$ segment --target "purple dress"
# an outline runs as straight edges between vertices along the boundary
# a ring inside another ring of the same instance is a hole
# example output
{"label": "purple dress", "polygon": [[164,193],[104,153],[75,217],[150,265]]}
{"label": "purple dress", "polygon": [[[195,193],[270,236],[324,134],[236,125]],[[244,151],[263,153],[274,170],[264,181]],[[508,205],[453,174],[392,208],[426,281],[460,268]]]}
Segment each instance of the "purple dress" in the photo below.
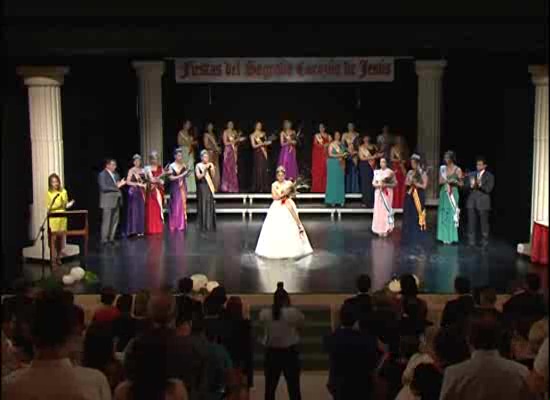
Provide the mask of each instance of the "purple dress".
{"label": "purple dress", "polygon": [[[295,181],[298,176],[298,168],[296,156],[296,147],[288,143],[284,138],[282,143],[278,161],[278,166],[283,166],[286,171],[286,178]],[[291,138],[294,138],[294,134],[291,134]]]}
{"label": "purple dress", "polygon": [[[187,214],[187,192],[185,178],[181,178],[170,182],[169,186],[170,198],[169,221],[169,227],[170,231],[184,231],[186,226]],[[177,164],[173,163],[169,166],[175,176],[181,174],[183,168],[180,169]]]}
{"label": "purple dress", "polygon": [[[143,235],[145,231],[145,191],[143,188],[135,186],[129,186],[128,193],[127,222],[126,220],[126,233],[128,236],[133,235]],[[140,183],[144,181],[144,173],[134,173],[131,177],[131,182]]]}
{"label": "purple dress", "polygon": [[223,164],[223,170],[221,182],[221,191],[228,193],[238,193],[239,191],[238,179],[237,170],[237,164],[236,153],[233,145],[229,144],[230,145],[225,145],[224,151]]}

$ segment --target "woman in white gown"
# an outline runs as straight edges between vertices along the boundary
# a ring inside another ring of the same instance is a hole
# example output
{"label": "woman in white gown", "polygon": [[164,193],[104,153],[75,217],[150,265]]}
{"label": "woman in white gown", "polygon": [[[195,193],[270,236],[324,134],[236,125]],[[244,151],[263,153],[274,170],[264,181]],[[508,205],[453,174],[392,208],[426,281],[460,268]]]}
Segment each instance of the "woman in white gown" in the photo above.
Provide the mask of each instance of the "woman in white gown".
{"label": "woman in white gown", "polygon": [[272,259],[278,259],[299,258],[314,253],[303,226],[299,218],[297,209],[295,204],[291,197],[294,190],[294,184],[290,181],[285,179],[285,169],[280,165],[276,171],[276,176],[277,180],[272,184],[272,196],[274,200],[269,209],[260,233],[255,252],[259,256]]}

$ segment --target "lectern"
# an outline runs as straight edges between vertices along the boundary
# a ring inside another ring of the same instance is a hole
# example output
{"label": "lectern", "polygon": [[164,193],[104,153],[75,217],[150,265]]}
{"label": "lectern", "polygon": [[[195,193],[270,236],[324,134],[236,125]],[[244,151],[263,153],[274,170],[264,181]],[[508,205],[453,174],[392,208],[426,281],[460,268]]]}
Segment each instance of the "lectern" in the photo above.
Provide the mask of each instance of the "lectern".
{"label": "lectern", "polygon": [[55,245],[54,240],[50,227],[50,218],[55,218],[66,217],[68,220],[77,219],[79,215],[83,220],[80,225],[83,227],[76,229],[68,229],[65,233],[67,237],[83,237],[83,247],[81,253],[84,257],[84,261],[87,258],[88,246],[89,229],[88,222],[88,210],[70,210],[68,211],[48,213],[48,235],[50,247],[50,265],[53,265],[53,246]]}

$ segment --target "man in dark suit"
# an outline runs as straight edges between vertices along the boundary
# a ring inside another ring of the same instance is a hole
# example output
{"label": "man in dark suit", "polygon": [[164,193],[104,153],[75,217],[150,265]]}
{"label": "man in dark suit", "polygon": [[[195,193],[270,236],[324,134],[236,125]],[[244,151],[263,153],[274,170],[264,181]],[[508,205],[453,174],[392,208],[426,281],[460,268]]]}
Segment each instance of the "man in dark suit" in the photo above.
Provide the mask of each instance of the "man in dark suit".
{"label": "man in dark suit", "polygon": [[101,246],[105,245],[109,243],[114,243],[114,237],[119,222],[120,208],[122,204],[122,195],[120,190],[126,183],[125,178],[121,179],[116,171],[117,165],[115,159],[107,159],[105,162],[105,167],[98,177],[98,182],[100,194],[100,207],[102,211],[101,238]]}
{"label": "man in dark suit", "polygon": [[471,294],[471,285],[469,279],[464,277],[459,277],[456,278],[454,283],[455,291],[458,295],[456,299],[448,301],[445,306],[442,314],[441,327],[447,327],[453,325],[464,323],[467,317],[471,314],[474,309],[475,305],[473,296]]}
{"label": "man in dark suit", "polygon": [[350,305],[354,307],[355,313],[355,317],[356,321],[364,320],[368,318],[372,311],[372,300],[369,292],[371,288],[371,281],[370,277],[366,274],[362,274],[357,278],[356,285],[358,293],[353,297],[346,299],[345,303]]}
{"label": "man in dark suit", "polygon": [[367,335],[353,328],[355,321],[355,308],[349,304],[344,304],[340,311],[340,319],[341,327],[325,338],[324,344],[330,360],[329,369],[329,380],[327,387],[335,400],[359,399],[373,399],[374,373],[380,355],[377,348],[377,339],[373,336]]}
{"label": "man in dark suit", "polygon": [[484,157],[477,157],[476,162],[476,168],[477,172],[469,175],[467,185],[470,191],[466,203],[466,207],[468,211],[468,219],[469,227],[468,232],[469,244],[474,247],[476,242],[477,219],[479,218],[481,227],[482,247],[486,248],[488,244],[490,227],[489,224],[489,214],[491,207],[491,199],[490,195],[494,187],[495,181],[493,174],[486,169],[487,165]]}

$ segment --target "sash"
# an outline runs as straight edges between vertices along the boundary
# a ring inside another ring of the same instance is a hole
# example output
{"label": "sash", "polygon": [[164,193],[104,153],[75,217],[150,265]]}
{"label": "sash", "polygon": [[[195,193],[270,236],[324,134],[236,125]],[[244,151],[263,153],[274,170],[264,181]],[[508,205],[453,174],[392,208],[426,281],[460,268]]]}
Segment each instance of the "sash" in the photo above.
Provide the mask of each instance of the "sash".
{"label": "sash", "polygon": [[[134,170],[132,173],[137,182],[137,183],[141,183],[144,181],[140,178],[142,177]],[[142,196],[144,203],[145,201],[145,190],[141,187],[136,188],[138,189]]]}
{"label": "sash", "polygon": [[393,230],[394,226],[394,212],[390,205],[389,206],[384,195],[386,192],[387,194],[387,188],[379,189],[379,193],[385,208],[388,213],[388,224],[390,228],[390,230]]}
{"label": "sash", "polygon": [[[267,150],[266,150],[265,146],[262,146],[258,148],[263,152],[263,154],[265,159],[267,160],[268,158]],[[255,137],[256,144],[263,144],[264,142],[263,137]]]}
{"label": "sash", "polygon": [[293,134],[291,133],[287,133],[284,131],[283,130],[283,134],[287,142],[282,146],[287,146],[290,148],[289,151],[290,152],[292,152],[294,147],[294,145],[293,144],[289,144],[288,141],[290,141],[292,138]]}
{"label": "sash", "polygon": [[422,208],[417,188],[413,186],[411,195],[412,195],[418,215],[420,230],[425,232],[426,228],[426,210]]}
{"label": "sash", "polygon": [[209,170],[205,170],[207,171],[201,171],[204,173],[204,177],[207,183],[212,194],[213,196],[215,193],[215,187]]}
{"label": "sash", "polygon": [[[446,183],[446,191],[449,201],[454,212],[453,219],[455,227],[458,228],[459,224],[460,210],[457,205],[453,194],[452,189],[450,184]],[[446,171],[446,166],[441,166],[440,169],[440,173],[442,177],[446,180],[447,176]]]}

